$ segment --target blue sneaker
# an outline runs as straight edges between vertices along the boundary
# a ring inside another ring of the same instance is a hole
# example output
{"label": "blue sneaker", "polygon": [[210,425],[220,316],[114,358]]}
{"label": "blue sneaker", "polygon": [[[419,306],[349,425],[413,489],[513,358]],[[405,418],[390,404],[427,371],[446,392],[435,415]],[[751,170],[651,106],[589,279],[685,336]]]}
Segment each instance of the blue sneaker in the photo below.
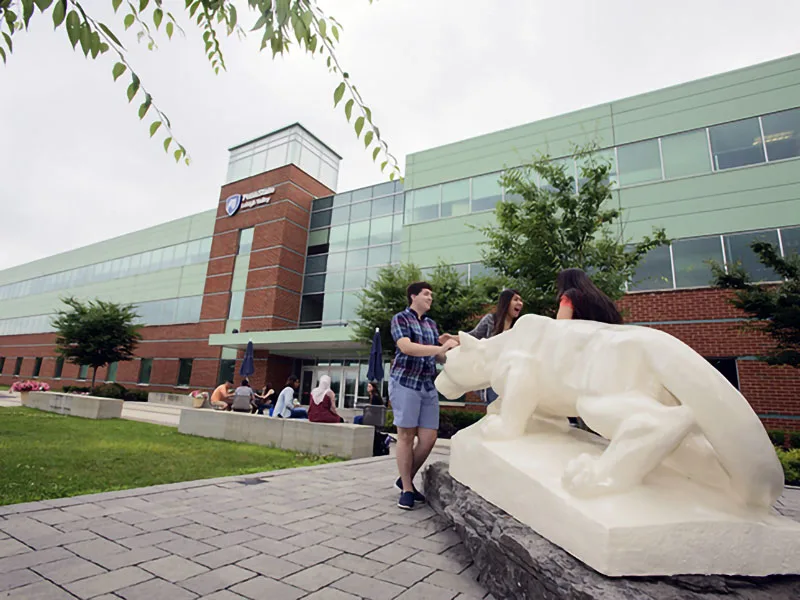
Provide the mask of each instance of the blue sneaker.
{"label": "blue sneaker", "polygon": [[[413,493],[415,502],[420,503],[425,503],[426,499],[424,495],[416,489],[416,487],[412,485],[413,489]],[[398,478],[395,484],[397,488],[403,491],[402,480],[401,478]]]}
{"label": "blue sneaker", "polygon": [[397,506],[402,509],[407,510],[413,510],[415,501],[413,492],[402,492],[398,501]]}

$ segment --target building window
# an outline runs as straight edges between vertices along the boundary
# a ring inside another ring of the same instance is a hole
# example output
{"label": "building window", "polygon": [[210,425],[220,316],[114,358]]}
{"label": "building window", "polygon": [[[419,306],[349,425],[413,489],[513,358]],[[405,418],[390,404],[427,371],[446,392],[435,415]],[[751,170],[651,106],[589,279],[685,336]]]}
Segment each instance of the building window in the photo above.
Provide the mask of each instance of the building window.
{"label": "building window", "polygon": [[665,178],[669,179],[702,174],[711,172],[711,165],[706,131],[704,129],[668,136],[661,139],[661,146]]}
{"label": "building window", "polygon": [[32,372],[32,377],[34,378],[38,378],[40,374],[42,363],[42,357],[36,357],[35,360]]}
{"label": "building window", "polygon": [[79,380],[86,380],[88,376],[89,365],[80,365],[78,377]]}
{"label": "building window", "polygon": [[193,363],[193,359],[179,359],[179,370],[178,375],[177,386],[181,386],[186,387],[190,385],[191,376]]}
{"label": "building window", "polygon": [[0,356],[0,373],[1,375],[4,368],[5,362],[5,357]]}
{"label": "building window", "polygon": [[496,173],[486,175],[472,178],[471,184],[472,188],[471,193],[471,212],[477,212],[493,210],[502,199],[502,188],[500,187],[499,180],[500,175]]}
{"label": "building window", "polygon": [[251,227],[246,229],[242,229],[240,232],[238,252],[239,255],[245,255],[250,254],[252,247],[254,235],[254,229],[255,228]]}
{"label": "building window", "polygon": [[461,180],[444,184],[442,188],[442,194],[441,217],[448,217],[465,215],[470,212],[470,180]]}
{"label": "building window", "polygon": [[415,223],[432,220],[439,218],[439,212],[441,192],[441,186],[436,186],[419,189],[412,192],[410,196],[411,212],[411,222]]}
{"label": "building window", "polygon": [[106,380],[108,382],[115,382],[117,377],[118,362],[113,362],[108,365]]}
{"label": "building window", "polygon": [[662,176],[661,158],[658,140],[649,140],[621,146],[617,149],[619,166],[619,181],[621,186],[627,186],[654,181],[661,180]]}
{"label": "building window", "polygon": [[753,242],[758,241],[768,242],[776,248],[779,246],[777,230],[768,230],[770,231],[752,232],[728,235],[724,235],[726,258],[729,265],[739,263],[751,277],[754,282],[778,281],[782,278],[770,268],[762,264],[750,247]]}
{"label": "building window", "polygon": [[54,378],[59,379],[62,377],[63,368],[64,364],[64,357],[56,357],[56,361],[54,374]]}
{"label": "building window", "polygon": [[793,109],[761,117],[761,124],[764,129],[764,141],[767,147],[767,160],[782,160],[800,156],[800,108]]}
{"label": "building window", "polygon": [[140,359],[140,367],[138,379],[138,384],[149,384],[150,382],[153,362],[153,358],[148,358],[146,359]]}
{"label": "building window", "polygon": [[714,165],[715,170],[722,170],[756,164],[765,162],[764,148],[758,117],[710,127],[709,129]]}
{"label": "building window", "polygon": [[784,256],[788,257],[794,254],[800,255],[800,227],[795,227],[793,228],[789,228],[781,229],[780,232]]}
{"label": "building window", "polygon": [[672,267],[670,253],[670,248],[667,246],[660,246],[655,248],[645,255],[639,264],[629,286],[629,291],[645,291],[669,289],[673,289]]}
{"label": "building window", "polygon": [[306,275],[304,280],[303,293],[320,293],[324,291],[325,283],[325,274],[319,274],[317,275]]}
{"label": "building window", "polygon": [[317,324],[322,321],[323,309],[323,294],[316,294],[312,295],[304,295],[302,299],[300,318],[300,324]]}
{"label": "building window", "polygon": [[707,358],[706,360],[713,366],[738,390],[740,389],[739,384],[739,379],[738,375],[737,362],[735,358]]}
{"label": "building window", "polygon": [[19,376],[21,372],[23,360],[23,357],[17,357],[13,374],[15,376]]}
{"label": "building window", "polygon": [[310,229],[314,229],[328,227],[331,225],[331,212],[333,212],[329,210],[324,211],[312,213],[310,221]]}
{"label": "building window", "polygon": [[719,236],[679,240],[675,240],[672,245],[673,258],[677,288],[706,287],[712,284],[713,275],[708,261],[713,261],[723,265],[722,244]]}
{"label": "building window", "polygon": [[236,291],[231,293],[229,312],[228,319],[231,320],[241,320],[243,314],[243,310],[245,291]]}
{"label": "building window", "polygon": [[220,385],[224,383],[229,381],[233,381],[235,373],[235,360],[229,359],[224,359],[220,361],[217,385]]}

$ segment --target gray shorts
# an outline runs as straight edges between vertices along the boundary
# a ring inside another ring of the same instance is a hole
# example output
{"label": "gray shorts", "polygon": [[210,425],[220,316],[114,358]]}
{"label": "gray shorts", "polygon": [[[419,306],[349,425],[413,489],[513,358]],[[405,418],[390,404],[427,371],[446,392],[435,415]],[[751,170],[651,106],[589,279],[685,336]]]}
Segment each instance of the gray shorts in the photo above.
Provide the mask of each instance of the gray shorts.
{"label": "gray shorts", "polygon": [[429,391],[423,389],[419,391],[402,386],[397,380],[390,378],[389,383],[389,396],[394,418],[393,422],[396,427],[405,428],[420,428],[438,430],[439,426],[439,402],[438,393],[435,388]]}

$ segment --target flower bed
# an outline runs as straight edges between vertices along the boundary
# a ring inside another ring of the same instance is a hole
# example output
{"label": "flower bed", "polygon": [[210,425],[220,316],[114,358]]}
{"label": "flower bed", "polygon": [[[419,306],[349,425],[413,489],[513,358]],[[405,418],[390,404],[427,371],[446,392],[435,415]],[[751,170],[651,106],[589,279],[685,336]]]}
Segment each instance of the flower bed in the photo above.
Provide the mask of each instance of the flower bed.
{"label": "flower bed", "polygon": [[17,381],[13,383],[10,389],[13,392],[18,392],[20,393],[36,391],[50,391],[50,387],[47,383],[35,381],[28,380],[24,381]]}

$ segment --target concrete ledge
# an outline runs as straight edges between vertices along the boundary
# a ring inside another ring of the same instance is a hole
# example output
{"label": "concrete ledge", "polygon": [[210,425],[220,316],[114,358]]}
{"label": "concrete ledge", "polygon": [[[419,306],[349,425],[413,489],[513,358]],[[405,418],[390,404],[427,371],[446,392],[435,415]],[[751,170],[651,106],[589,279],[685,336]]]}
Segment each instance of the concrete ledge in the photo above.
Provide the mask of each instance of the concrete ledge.
{"label": "concrete ledge", "polygon": [[372,457],[374,431],[372,427],[344,423],[340,424],[313,423],[305,420],[293,419],[280,419],[251,414],[193,409],[182,409],[178,429],[182,433],[204,437],[251,443],[318,455],[330,455],[352,459]]}
{"label": "concrete ledge", "polygon": [[[187,394],[179,394],[156,392],[148,392],[148,402],[150,403],[182,407],[194,408],[194,399]],[[211,405],[206,400],[205,404]]]}
{"label": "concrete ledge", "polygon": [[92,419],[102,419],[121,418],[123,405],[122,400],[72,394],[48,392],[30,392],[22,395],[22,405],[49,412]]}

